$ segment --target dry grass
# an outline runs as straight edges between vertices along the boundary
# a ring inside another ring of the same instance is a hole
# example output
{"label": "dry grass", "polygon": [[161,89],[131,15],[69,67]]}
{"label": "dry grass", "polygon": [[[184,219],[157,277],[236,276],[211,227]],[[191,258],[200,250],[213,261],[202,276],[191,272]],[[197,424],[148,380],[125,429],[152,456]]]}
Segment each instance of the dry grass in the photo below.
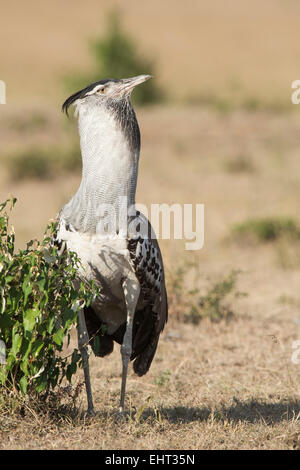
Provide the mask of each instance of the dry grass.
{"label": "dry grass", "polygon": [[[268,334],[269,322],[265,319],[243,318],[229,325],[204,322],[197,328],[171,321],[167,332],[163,335],[153,368],[145,378],[138,379],[131,373],[129,378],[127,403],[129,412],[127,419],[120,419],[117,414],[120,383],[120,358],[118,350],[104,362],[92,358],[92,376],[97,414],[91,421],[79,417],[84,403],[75,410],[70,406],[43,409],[29,403],[27,407],[5,417],[5,426],[1,426],[0,436],[1,448],[112,449],[284,449],[299,448],[299,428],[300,406],[298,390],[299,386],[299,367],[292,365],[290,359],[291,330],[293,322],[288,314],[284,320],[276,316],[272,323],[272,331],[279,331],[278,335]],[[165,372],[169,380],[158,380]]]}

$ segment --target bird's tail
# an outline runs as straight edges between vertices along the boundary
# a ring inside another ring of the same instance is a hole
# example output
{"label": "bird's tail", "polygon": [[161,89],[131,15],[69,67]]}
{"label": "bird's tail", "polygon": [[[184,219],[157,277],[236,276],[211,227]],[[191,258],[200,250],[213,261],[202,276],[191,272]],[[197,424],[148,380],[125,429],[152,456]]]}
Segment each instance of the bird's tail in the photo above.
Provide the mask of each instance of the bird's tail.
{"label": "bird's tail", "polygon": [[146,347],[142,353],[138,356],[136,358],[133,364],[133,368],[135,373],[139,376],[145,375],[148,371],[150,367],[156,351],[158,343],[159,336],[158,336],[152,340]]}

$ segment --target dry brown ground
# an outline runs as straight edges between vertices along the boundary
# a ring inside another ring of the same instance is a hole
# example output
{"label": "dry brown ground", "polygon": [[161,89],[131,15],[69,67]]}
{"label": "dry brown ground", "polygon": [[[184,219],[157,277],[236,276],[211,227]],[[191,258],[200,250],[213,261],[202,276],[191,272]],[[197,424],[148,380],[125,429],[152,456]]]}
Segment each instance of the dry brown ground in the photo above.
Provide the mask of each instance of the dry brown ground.
{"label": "dry brown ground", "polygon": [[[205,108],[155,108],[137,111],[142,133],[142,149],[137,200],[147,204],[154,202],[205,203],[205,246],[200,252],[186,252],[182,241],[161,241],[169,286],[178,266],[193,263],[199,268],[196,283],[192,282],[192,267],[187,273],[181,293],[182,304],[187,290],[195,285],[203,291],[234,269],[240,269],[237,288],[248,296],[229,300],[236,317],[230,322],[213,323],[205,319],[196,327],[177,320],[173,302],[167,327],[163,334],[150,372],[141,379],[129,373],[127,404],[133,415],[129,421],[119,421],[115,415],[119,395],[121,364],[118,346],[111,357],[101,360],[92,357],[91,371],[97,416],[87,423],[72,415],[47,415],[27,410],[22,418],[8,414],[0,432],[0,448],[17,448],[172,449],[248,448],[253,449],[300,448],[300,410],[299,393],[300,366],[292,363],[292,341],[300,339],[299,322],[299,282],[300,266],[299,247],[283,240],[268,244],[240,244],[228,239],[232,224],[254,216],[287,215],[299,220],[300,175],[299,168],[299,115],[293,114],[248,113],[242,110],[225,115]],[[76,189],[81,176],[75,175],[47,181],[12,182],[7,171],[6,152],[1,153],[2,176],[0,196],[2,201],[10,191],[19,198],[13,219],[20,247],[30,238],[41,235],[46,223]],[[20,131],[7,124],[16,111],[8,108],[0,123],[2,148],[15,151],[22,143],[43,145],[62,144],[75,132],[75,126],[65,129],[60,114],[54,109],[46,112],[47,124],[45,130]],[[239,172],[232,169],[232,163],[244,161]],[[134,417],[134,410],[143,411],[139,420]],[[80,396],[81,406],[85,408],[85,397],[83,392]],[[170,289],[169,293],[171,300],[175,293]]]}

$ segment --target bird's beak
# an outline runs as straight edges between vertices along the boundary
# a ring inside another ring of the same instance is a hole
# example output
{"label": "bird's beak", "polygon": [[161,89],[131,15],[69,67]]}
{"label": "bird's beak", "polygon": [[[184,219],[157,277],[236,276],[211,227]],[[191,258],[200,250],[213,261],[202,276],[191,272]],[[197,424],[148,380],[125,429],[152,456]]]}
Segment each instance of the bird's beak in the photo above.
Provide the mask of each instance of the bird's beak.
{"label": "bird's beak", "polygon": [[153,77],[150,75],[139,75],[139,76],[127,79],[123,79],[120,89],[121,92],[130,92],[138,85]]}

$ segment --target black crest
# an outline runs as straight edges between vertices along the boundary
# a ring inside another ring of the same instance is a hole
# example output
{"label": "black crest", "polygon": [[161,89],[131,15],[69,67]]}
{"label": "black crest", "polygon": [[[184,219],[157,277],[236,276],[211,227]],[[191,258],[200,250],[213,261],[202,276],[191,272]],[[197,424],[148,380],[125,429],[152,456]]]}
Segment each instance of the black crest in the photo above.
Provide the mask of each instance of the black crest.
{"label": "black crest", "polygon": [[76,92],[66,99],[62,106],[62,111],[66,113],[67,117],[68,116],[68,110],[71,105],[78,99],[82,98],[89,92],[98,85],[104,85],[108,82],[116,82],[119,80],[111,79],[103,79],[101,80],[93,83],[81,90],[77,92]]}
{"label": "black crest", "polygon": [[[120,99],[114,99],[110,98],[105,101],[105,105],[108,111],[112,113],[125,135],[131,148],[140,150],[140,131],[134,110],[128,97],[125,97]],[[122,80],[114,79],[104,79],[99,81],[98,81],[91,84],[85,88],[71,95],[62,105],[62,110],[68,117],[68,109],[76,100],[84,98],[87,93],[91,91],[98,85],[104,85],[109,82],[118,82]]]}

